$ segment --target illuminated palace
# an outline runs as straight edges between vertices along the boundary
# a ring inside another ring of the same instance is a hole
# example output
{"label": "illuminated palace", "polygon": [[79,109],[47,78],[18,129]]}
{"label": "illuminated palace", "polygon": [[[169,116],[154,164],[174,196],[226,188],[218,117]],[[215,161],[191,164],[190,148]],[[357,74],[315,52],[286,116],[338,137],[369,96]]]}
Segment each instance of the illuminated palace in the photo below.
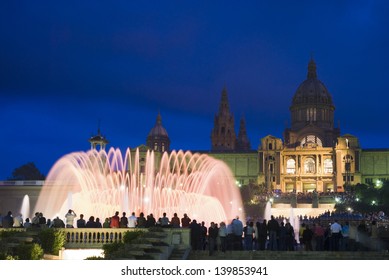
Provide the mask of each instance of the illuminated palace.
{"label": "illuminated palace", "polygon": [[[252,149],[246,131],[245,119],[241,119],[238,133],[235,132],[234,117],[230,110],[227,91],[224,87],[222,91],[219,109],[214,119],[214,126],[211,132],[211,151],[198,151],[210,155],[225,162],[234,174],[239,185],[256,184],[264,186],[270,190],[278,189],[284,192],[339,191],[343,191],[345,185],[353,185],[360,183],[371,185],[378,185],[389,177],[389,149],[362,149],[359,144],[358,138],[349,134],[341,135],[339,127],[334,127],[334,114],[335,108],[331,95],[324,84],[318,79],[315,62],[311,59],[308,65],[307,78],[298,87],[292,99],[290,108],[291,120],[291,126],[285,129],[282,139],[269,135],[262,138],[257,150]],[[158,154],[170,149],[170,140],[167,132],[162,123],[161,115],[159,113],[156,123],[147,137],[147,146],[141,146],[141,150],[146,151],[148,146]]]}

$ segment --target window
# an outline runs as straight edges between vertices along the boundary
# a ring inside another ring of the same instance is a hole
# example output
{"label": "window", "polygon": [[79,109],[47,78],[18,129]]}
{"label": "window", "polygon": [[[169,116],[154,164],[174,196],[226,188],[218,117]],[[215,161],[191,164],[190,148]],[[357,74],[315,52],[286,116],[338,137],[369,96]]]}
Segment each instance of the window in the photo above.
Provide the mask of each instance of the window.
{"label": "window", "polygon": [[343,181],[347,183],[349,182],[353,182],[354,180],[354,176],[352,175],[345,175],[347,176],[343,176]]}
{"label": "window", "polygon": [[346,172],[350,172],[351,170],[351,164],[353,161],[353,157],[351,155],[347,154],[347,155],[343,157],[343,159],[345,163],[345,170]]}
{"label": "window", "polygon": [[295,164],[296,166],[295,161],[294,159],[289,159],[287,160],[286,173],[289,174],[295,174],[295,167],[296,169]]}
{"label": "window", "polygon": [[273,156],[269,155],[266,159],[268,161],[275,161],[275,158]]}
{"label": "window", "polygon": [[324,174],[332,174],[333,172],[333,163],[332,159],[325,159],[324,162]]}
{"label": "window", "polygon": [[315,162],[313,158],[307,158],[304,162],[304,170],[306,174],[311,174],[315,173]]}
{"label": "window", "polygon": [[301,141],[301,146],[304,147],[309,147],[322,146],[322,142],[320,138],[314,135],[307,135],[309,136],[305,136]]}
{"label": "window", "polygon": [[307,108],[307,114],[306,118],[307,116],[307,121],[311,121],[312,122],[316,121],[316,108]]}

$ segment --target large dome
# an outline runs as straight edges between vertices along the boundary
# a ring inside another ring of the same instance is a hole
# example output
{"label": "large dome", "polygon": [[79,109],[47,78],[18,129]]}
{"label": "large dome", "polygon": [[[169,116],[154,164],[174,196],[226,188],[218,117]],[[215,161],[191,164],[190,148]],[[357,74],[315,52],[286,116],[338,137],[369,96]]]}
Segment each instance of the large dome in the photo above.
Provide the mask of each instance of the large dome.
{"label": "large dome", "polygon": [[316,70],[316,65],[312,58],[308,66],[308,70],[307,79],[303,82],[299,86],[293,98],[292,102],[292,106],[305,104],[303,105],[313,104],[317,105],[320,104],[324,105],[329,105],[333,106],[332,98],[330,94],[325,86],[317,77]]}
{"label": "large dome", "polygon": [[158,114],[157,119],[155,126],[151,129],[148,135],[148,137],[163,136],[168,137],[168,134],[165,128],[163,127],[162,122],[161,116],[162,115]]}
{"label": "large dome", "polygon": [[294,95],[290,109],[291,115],[291,128],[285,130],[285,141],[291,147],[299,145],[308,139],[314,137],[315,143],[327,147],[331,147],[339,134],[339,130],[334,128],[334,112],[335,108],[332,101],[332,97],[323,83],[317,78],[315,62],[311,59],[308,65],[308,70],[307,79],[301,83]]}

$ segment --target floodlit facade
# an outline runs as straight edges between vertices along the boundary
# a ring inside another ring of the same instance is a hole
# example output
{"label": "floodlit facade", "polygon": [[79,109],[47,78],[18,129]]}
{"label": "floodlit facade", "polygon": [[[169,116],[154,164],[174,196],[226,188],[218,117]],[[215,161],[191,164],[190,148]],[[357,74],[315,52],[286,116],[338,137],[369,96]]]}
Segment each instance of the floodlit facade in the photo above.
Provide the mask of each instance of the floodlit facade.
{"label": "floodlit facade", "polygon": [[339,128],[334,126],[334,115],[335,107],[330,93],[322,81],[318,79],[315,61],[311,59],[308,65],[307,77],[298,87],[292,99],[290,108],[291,120],[291,126],[284,131],[283,139],[268,135],[262,138],[256,150],[252,150],[246,132],[245,121],[241,120],[238,137],[234,130],[234,119],[229,106],[226,87],[223,90],[219,110],[214,121],[214,127],[211,133],[211,150],[210,155],[224,161],[231,169],[237,180],[237,184],[242,185],[252,183],[266,186],[268,190],[280,189],[282,192],[343,191],[345,185],[354,185],[360,183],[378,186],[385,180],[389,179],[389,149],[362,149],[356,136],[349,134],[341,135]]}

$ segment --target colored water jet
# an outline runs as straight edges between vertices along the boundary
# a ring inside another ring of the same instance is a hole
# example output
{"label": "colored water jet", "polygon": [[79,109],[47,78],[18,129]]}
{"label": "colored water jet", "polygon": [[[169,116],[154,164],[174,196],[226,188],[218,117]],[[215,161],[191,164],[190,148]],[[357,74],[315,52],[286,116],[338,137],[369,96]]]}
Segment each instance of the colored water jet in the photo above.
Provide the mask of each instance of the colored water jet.
{"label": "colored water jet", "polygon": [[20,209],[20,213],[23,219],[31,217],[30,216],[30,200],[28,195],[24,195],[22,202],[21,208]]}
{"label": "colored water jet", "polygon": [[134,151],[127,149],[124,155],[117,149],[112,148],[107,151],[90,150],[86,152],[77,152],[66,155],[58,160],[51,169],[37,201],[35,211],[43,212],[47,218],[59,217],[63,218],[68,209],[73,209],[78,215],[83,214],[87,220],[91,216],[98,217],[102,220],[113,215],[116,211],[129,213],[134,212],[138,215],[141,211],[146,215],[152,213],[156,218],[161,217],[164,211],[171,218],[175,212],[182,217],[184,213],[198,221],[213,222],[229,221],[238,215],[244,221],[245,215],[239,189],[236,185],[234,177],[226,164],[205,154],[177,151],[163,154],[161,158],[157,160],[153,151],[147,151],[145,155],[140,155],[138,148]]}

